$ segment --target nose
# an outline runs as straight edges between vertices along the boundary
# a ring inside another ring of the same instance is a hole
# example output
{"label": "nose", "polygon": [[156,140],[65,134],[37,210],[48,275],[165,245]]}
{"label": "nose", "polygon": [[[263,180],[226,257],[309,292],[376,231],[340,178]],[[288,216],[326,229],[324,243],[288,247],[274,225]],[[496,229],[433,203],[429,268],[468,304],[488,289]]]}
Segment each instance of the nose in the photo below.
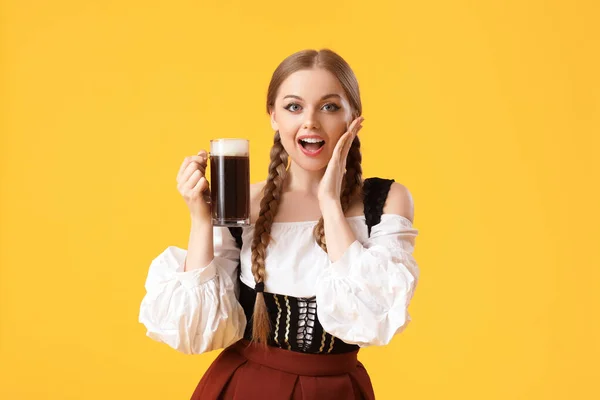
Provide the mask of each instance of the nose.
{"label": "nose", "polygon": [[306,130],[311,130],[315,129],[315,130],[319,129],[319,125],[315,117],[314,113],[310,112],[306,112],[306,117],[302,125],[302,128]]}
{"label": "nose", "polygon": [[311,120],[307,121],[305,121],[303,125],[303,129],[308,130],[316,129],[317,128],[315,123]]}

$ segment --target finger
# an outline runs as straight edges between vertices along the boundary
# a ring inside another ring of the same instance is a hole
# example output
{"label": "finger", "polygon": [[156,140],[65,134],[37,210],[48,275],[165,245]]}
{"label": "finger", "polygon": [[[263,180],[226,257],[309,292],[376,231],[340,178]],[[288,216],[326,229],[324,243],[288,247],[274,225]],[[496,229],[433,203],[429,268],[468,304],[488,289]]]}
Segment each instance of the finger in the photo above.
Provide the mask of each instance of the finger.
{"label": "finger", "polygon": [[347,157],[348,154],[354,140],[358,132],[362,127],[362,125],[358,125],[357,127],[350,132],[348,132],[348,136],[345,140],[342,152],[342,156]]}
{"label": "finger", "polygon": [[354,119],[350,125],[348,126],[347,131],[350,132],[355,129],[356,126],[361,123],[364,119],[363,117],[359,117],[355,119]]}
{"label": "finger", "polygon": [[362,129],[362,125],[359,125],[355,131],[353,132],[352,139],[353,139],[357,136],[358,132]]}
{"label": "finger", "polygon": [[189,163],[190,161],[188,157],[185,157],[185,158],[183,161],[177,174],[177,179],[179,182],[179,178]]}
{"label": "finger", "polygon": [[202,189],[200,189],[204,184],[204,182],[208,183],[208,182],[205,177],[200,177],[193,187],[192,188],[193,191],[200,190]]}
{"label": "finger", "polygon": [[205,168],[195,161],[192,161],[185,170],[180,178],[179,183],[185,183],[191,176],[195,171],[199,171],[203,176],[204,174]]}
{"label": "finger", "polygon": [[205,177],[201,177],[192,189],[193,192],[197,192],[200,193],[204,191],[208,188],[208,182],[206,178]]}
{"label": "finger", "polygon": [[357,132],[362,126],[364,119],[365,118],[361,117],[357,119],[357,123],[354,126],[353,132]]}
{"label": "finger", "polygon": [[198,153],[201,155],[190,156],[186,157],[182,163],[178,174],[179,177],[181,174],[189,164],[190,162],[195,161],[201,163],[206,161],[208,157],[206,154],[202,154]]}
{"label": "finger", "polygon": [[340,159],[335,161],[341,163],[343,162],[345,163],[347,159],[353,141],[356,136],[356,134],[360,128],[356,129],[357,130],[347,132],[341,140],[339,141],[344,143],[343,144],[337,153],[337,157]]}
{"label": "finger", "polygon": [[184,173],[181,179],[185,182],[191,175],[195,170],[199,170],[203,177],[205,171],[205,167],[197,162],[194,161],[190,163],[190,164]]}
{"label": "finger", "polygon": [[200,175],[200,171],[199,170],[195,170],[189,178],[189,179],[185,181],[184,186],[183,184],[184,189],[190,190],[194,187],[195,187],[198,182],[203,176]]}
{"label": "finger", "polygon": [[201,156],[195,155],[197,156],[190,156],[185,158],[184,161],[181,166],[176,179],[179,182],[183,181],[183,176],[184,172],[189,165],[191,164],[189,163],[195,162],[200,165],[206,166],[206,162],[207,158],[206,156]]}
{"label": "finger", "polygon": [[212,201],[210,192],[207,190],[209,186],[208,182],[205,177],[202,177],[198,182],[192,190],[193,191],[195,192],[202,193],[202,197],[203,199],[207,204],[211,204]]}
{"label": "finger", "polygon": [[343,153],[343,150],[346,142],[349,135],[349,131],[345,133],[344,133],[337,142],[332,155],[332,159],[333,158],[335,162],[337,158],[340,158]]}
{"label": "finger", "polygon": [[362,125],[357,125],[350,133],[347,143],[348,147],[348,149],[351,145],[358,132],[362,127]]}
{"label": "finger", "polygon": [[349,149],[350,149],[353,138],[353,135],[349,135],[344,144],[342,151],[342,158],[345,159],[346,159],[349,153]]}

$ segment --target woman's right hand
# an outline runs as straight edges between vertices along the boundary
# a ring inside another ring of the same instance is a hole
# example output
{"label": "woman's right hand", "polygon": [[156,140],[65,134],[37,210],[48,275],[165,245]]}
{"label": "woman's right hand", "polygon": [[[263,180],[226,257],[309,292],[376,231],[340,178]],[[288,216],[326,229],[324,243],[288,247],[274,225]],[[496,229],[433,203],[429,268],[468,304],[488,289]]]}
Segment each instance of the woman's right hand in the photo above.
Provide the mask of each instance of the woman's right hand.
{"label": "woman's right hand", "polygon": [[199,220],[211,223],[210,187],[205,175],[208,157],[206,150],[201,150],[198,155],[185,157],[177,176],[177,187],[184,199],[190,211],[191,216],[193,220]]}

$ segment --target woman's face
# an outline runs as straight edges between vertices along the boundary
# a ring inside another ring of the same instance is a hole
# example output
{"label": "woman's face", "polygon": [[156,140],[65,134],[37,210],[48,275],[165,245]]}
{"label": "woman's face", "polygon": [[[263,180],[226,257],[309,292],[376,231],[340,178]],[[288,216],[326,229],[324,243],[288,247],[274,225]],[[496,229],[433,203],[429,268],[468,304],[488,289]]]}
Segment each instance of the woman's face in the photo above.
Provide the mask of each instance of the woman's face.
{"label": "woman's face", "polygon": [[[336,77],[325,69],[317,68],[297,71],[284,80],[278,91],[274,107],[270,112],[272,129],[279,131],[283,146],[293,161],[304,169],[314,171],[326,168],[337,142],[346,131],[352,120],[353,112],[342,86]],[[308,134],[325,143],[307,143],[300,140]]]}

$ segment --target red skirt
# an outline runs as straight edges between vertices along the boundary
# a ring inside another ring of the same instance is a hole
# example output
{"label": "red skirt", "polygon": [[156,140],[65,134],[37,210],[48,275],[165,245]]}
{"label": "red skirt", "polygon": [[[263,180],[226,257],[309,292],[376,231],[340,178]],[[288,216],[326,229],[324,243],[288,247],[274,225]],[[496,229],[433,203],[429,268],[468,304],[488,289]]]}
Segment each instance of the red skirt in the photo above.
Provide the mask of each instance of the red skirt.
{"label": "red skirt", "polygon": [[218,399],[229,400],[264,399],[275,400],[285,399],[297,400],[358,399],[370,400],[374,399],[374,392],[368,373],[357,357],[358,350],[341,354],[309,354],[273,347],[265,349],[243,339],[223,350],[207,370],[194,391],[191,400],[214,400]]}

